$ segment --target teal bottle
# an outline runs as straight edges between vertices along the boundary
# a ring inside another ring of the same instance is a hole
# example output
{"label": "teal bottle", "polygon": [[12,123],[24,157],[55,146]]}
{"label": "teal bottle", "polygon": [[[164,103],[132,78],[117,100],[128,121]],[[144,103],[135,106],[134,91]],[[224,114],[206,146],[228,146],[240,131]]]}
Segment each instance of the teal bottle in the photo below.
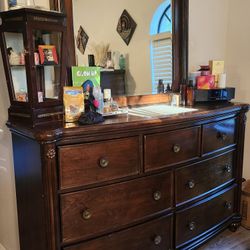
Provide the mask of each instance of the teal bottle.
{"label": "teal bottle", "polygon": [[125,70],[125,58],[121,53],[119,60],[119,65],[121,70]]}

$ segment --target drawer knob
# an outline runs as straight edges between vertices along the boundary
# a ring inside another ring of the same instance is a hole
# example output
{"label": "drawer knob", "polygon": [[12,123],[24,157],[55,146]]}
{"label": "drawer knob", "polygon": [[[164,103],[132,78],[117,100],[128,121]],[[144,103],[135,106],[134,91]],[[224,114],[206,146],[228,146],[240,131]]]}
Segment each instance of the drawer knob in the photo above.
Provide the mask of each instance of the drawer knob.
{"label": "drawer knob", "polygon": [[100,167],[102,168],[106,168],[108,166],[109,162],[107,159],[103,158],[101,158],[99,162]]}
{"label": "drawer knob", "polygon": [[92,213],[88,210],[90,209],[85,209],[82,213],[82,217],[84,220],[88,220],[92,217]]}
{"label": "drawer knob", "polygon": [[188,226],[190,231],[194,231],[196,228],[196,223],[194,222],[190,222]]}
{"label": "drawer knob", "polygon": [[231,210],[232,208],[232,203],[230,202],[226,202],[225,205],[226,209]]}
{"label": "drawer knob", "polygon": [[218,131],[217,138],[223,140],[221,141],[225,141],[227,139],[227,135],[225,133],[219,132]]}
{"label": "drawer knob", "polygon": [[154,243],[155,245],[159,245],[162,241],[162,237],[159,235],[158,235],[154,237]]}
{"label": "drawer knob", "polygon": [[195,182],[193,180],[189,180],[191,181],[188,181],[188,185],[189,189],[193,189],[195,186]]}
{"label": "drawer knob", "polygon": [[162,195],[160,191],[157,191],[153,193],[153,197],[155,201],[159,201],[161,199]]}
{"label": "drawer knob", "polygon": [[175,153],[179,153],[181,150],[181,146],[177,144],[176,143],[173,147],[174,154]]}
{"label": "drawer knob", "polygon": [[224,172],[231,173],[232,171],[232,167],[230,165],[226,165],[224,169],[226,171]]}

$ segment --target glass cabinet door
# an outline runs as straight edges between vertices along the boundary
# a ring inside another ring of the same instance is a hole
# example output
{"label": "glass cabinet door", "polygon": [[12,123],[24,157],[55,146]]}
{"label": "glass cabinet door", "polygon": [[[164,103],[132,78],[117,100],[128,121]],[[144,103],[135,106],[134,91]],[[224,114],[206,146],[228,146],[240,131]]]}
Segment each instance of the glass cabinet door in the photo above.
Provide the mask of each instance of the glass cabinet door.
{"label": "glass cabinet door", "polygon": [[33,33],[34,62],[35,71],[37,88],[37,95],[39,103],[51,101],[59,99],[60,91],[60,86],[61,78],[60,80],[61,72],[60,73],[61,65],[61,51],[62,33],[60,32],[39,30],[34,30]]}
{"label": "glass cabinet door", "polygon": [[23,34],[22,32],[6,32],[4,33],[6,44],[7,50],[11,76],[10,75],[12,82],[12,90],[13,100],[21,102],[28,102],[27,80],[26,70],[25,63],[25,52]]}

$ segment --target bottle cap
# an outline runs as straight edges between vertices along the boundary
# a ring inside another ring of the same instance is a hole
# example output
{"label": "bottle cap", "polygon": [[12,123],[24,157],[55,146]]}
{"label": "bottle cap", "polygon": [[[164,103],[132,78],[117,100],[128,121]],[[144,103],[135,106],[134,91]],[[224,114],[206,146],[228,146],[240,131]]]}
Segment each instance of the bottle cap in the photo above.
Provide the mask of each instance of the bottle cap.
{"label": "bottle cap", "polygon": [[189,80],[189,82],[188,86],[190,87],[194,87],[193,80]]}

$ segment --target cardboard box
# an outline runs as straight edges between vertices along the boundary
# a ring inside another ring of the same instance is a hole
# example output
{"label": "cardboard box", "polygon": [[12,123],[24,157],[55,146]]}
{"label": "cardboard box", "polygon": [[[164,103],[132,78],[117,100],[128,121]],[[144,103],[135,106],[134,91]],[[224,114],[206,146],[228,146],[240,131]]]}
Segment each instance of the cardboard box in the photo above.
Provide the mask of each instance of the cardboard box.
{"label": "cardboard box", "polygon": [[247,229],[250,229],[250,180],[247,180],[247,181],[243,183],[242,188],[241,206],[241,210],[242,220],[241,225]]}
{"label": "cardboard box", "polygon": [[219,80],[219,75],[224,73],[224,61],[219,61],[211,60],[210,62],[209,60],[210,72],[211,70],[211,75],[214,75],[215,77],[215,83],[217,84]]}
{"label": "cardboard box", "polygon": [[199,76],[196,78],[197,84],[197,89],[212,89],[216,87],[215,82],[215,76],[213,75],[210,75],[206,76]]}

